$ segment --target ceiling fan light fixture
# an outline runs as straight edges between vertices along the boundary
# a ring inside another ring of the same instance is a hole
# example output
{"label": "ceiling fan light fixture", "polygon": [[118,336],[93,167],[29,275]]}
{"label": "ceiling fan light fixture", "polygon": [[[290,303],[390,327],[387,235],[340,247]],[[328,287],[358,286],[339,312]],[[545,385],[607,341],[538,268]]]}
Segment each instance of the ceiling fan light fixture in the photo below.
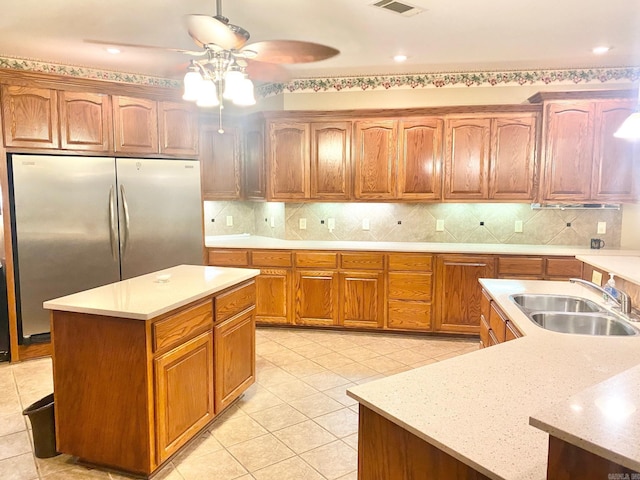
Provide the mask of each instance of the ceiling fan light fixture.
{"label": "ceiling fan light fixture", "polygon": [[223,98],[229,100],[234,100],[238,96],[242,86],[245,76],[242,72],[236,69],[229,69],[224,74],[224,89]]}
{"label": "ceiling fan light fixture", "polygon": [[190,68],[186,74],[183,81],[184,85],[184,92],[182,98],[187,101],[197,101],[200,96],[201,91],[203,87],[204,80],[199,72],[194,68]]}
{"label": "ceiling fan light fixture", "polygon": [[242,81],[239,85],[239,87],[233,100],[233,104],[240,106],[250,106],[256,104],[256,100],[254,94],[254,86],[252,81],[248,77],[244,77]]}
{"label": "ceiling fan light fixture", "polygon": [[201,85],[200,92],[196,102],[197,106],[202,107],[214,107],[220,104],[218,97],[217,89],[214,82],[210,79],[204,79]]}

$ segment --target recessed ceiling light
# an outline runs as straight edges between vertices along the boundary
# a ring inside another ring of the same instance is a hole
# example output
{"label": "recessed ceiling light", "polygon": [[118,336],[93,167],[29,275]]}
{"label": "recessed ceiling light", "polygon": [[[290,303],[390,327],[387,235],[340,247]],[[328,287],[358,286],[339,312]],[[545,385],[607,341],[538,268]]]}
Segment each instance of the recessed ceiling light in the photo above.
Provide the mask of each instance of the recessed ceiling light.
{"label": "recessed ceiling light", "polygon": [[597,46],[592,49],[592,52],[597,55],[601,55],[606,53],[610,51],[611,47],[607,46]]}
{"label": "recessed ceiling light", "polygon": [[399,54],[401,55],[396,55],[393,57],[394,61],[398,62],[402,62],[406,61],[408,57],[405,55]]}
{"label": "recessed ceiling light", "polygon": [[110,47],[106,49],[107,52],[111,54],[117,54],[121,53],[121,50],[117,48],[113,47]]}

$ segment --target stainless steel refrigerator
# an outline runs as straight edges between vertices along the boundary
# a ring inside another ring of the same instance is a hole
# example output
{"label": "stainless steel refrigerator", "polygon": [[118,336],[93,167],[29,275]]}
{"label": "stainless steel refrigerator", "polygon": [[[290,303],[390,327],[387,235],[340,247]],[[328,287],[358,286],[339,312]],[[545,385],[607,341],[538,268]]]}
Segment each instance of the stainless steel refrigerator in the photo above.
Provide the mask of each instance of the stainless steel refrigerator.
{"label": "stainless steel refrigerator", "polygon": [[49,337],[49,313],[42,308],[43,301],[181,264],[203,264],[203,232],[199,161],[184,160],[27,155],[12,155],[9,161],[13,245],[19,336],[19,343],[27,343]]}

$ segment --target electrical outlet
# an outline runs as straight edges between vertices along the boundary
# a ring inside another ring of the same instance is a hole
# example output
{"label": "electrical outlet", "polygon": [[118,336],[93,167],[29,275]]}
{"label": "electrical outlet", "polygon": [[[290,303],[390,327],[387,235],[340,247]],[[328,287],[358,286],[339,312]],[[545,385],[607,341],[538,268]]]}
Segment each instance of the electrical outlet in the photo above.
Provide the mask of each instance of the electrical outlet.
{"label": "electrical outlet", "polygon": [[233,216],[229,215],[227,216],[226,217],[226,226],[233,226]]}
{"label": "electrical outlet", "polygon": [[436,231],[440,232],[444,231],[444,219],[437,219],[436,222]]}
{"label": "electrical outlet", "polygon": [[517,220],[515,221],[514,232],[517,233],[522,233],[523,231],[523,221],[519,220]]}
{"label": "electrical outlet", "polygon": [[606,222],[598,222],[597,225],[597,234],[606,234]]}
{"label": "electrical outlet", "polygon": [[331,231],[334,229],[335,229],[335,218],[329,218],[328,217],[327,226],[330,232]]}
{"label": "electrical outlet", "polygon": [[306,230],[307,226],[307,222],[306,218],[300,218],[299,221],[299,229],[302,230]]}
{"label": "electrical outlet", "polygon": [[370,230],[370,222],[368,218],[366,218],[362,220],[362,230],[363,230],[367,231]]}

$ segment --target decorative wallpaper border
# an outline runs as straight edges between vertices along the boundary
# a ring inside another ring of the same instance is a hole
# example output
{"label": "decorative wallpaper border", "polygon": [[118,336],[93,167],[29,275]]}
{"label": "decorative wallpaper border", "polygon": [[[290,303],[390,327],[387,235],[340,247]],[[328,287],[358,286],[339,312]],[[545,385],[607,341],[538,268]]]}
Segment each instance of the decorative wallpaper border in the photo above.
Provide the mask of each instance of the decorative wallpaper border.
{"label": "decorative wallpaper border", "polygon": [[[390,89],[395,88],[440,88],[448,86],[468,86],[523,85],[560,83],[580,83],[618,81],[634,82],[640,79],[640,67],[626,67],[595,68],[511,71],[493,71],[411,74],[295,79],[285,84],[278,83],[262,85],[255,90],[260,97],[270,96],[288,92],[320,92],[350,90],[372,90],[378,88]],[[70,66],[34,60],[0,56],[0,68],[14,69],[123,83],[172,88],[181,88],[182,84],[180,80],[162,78],[139,74],[127,73],[77,66]]]}

